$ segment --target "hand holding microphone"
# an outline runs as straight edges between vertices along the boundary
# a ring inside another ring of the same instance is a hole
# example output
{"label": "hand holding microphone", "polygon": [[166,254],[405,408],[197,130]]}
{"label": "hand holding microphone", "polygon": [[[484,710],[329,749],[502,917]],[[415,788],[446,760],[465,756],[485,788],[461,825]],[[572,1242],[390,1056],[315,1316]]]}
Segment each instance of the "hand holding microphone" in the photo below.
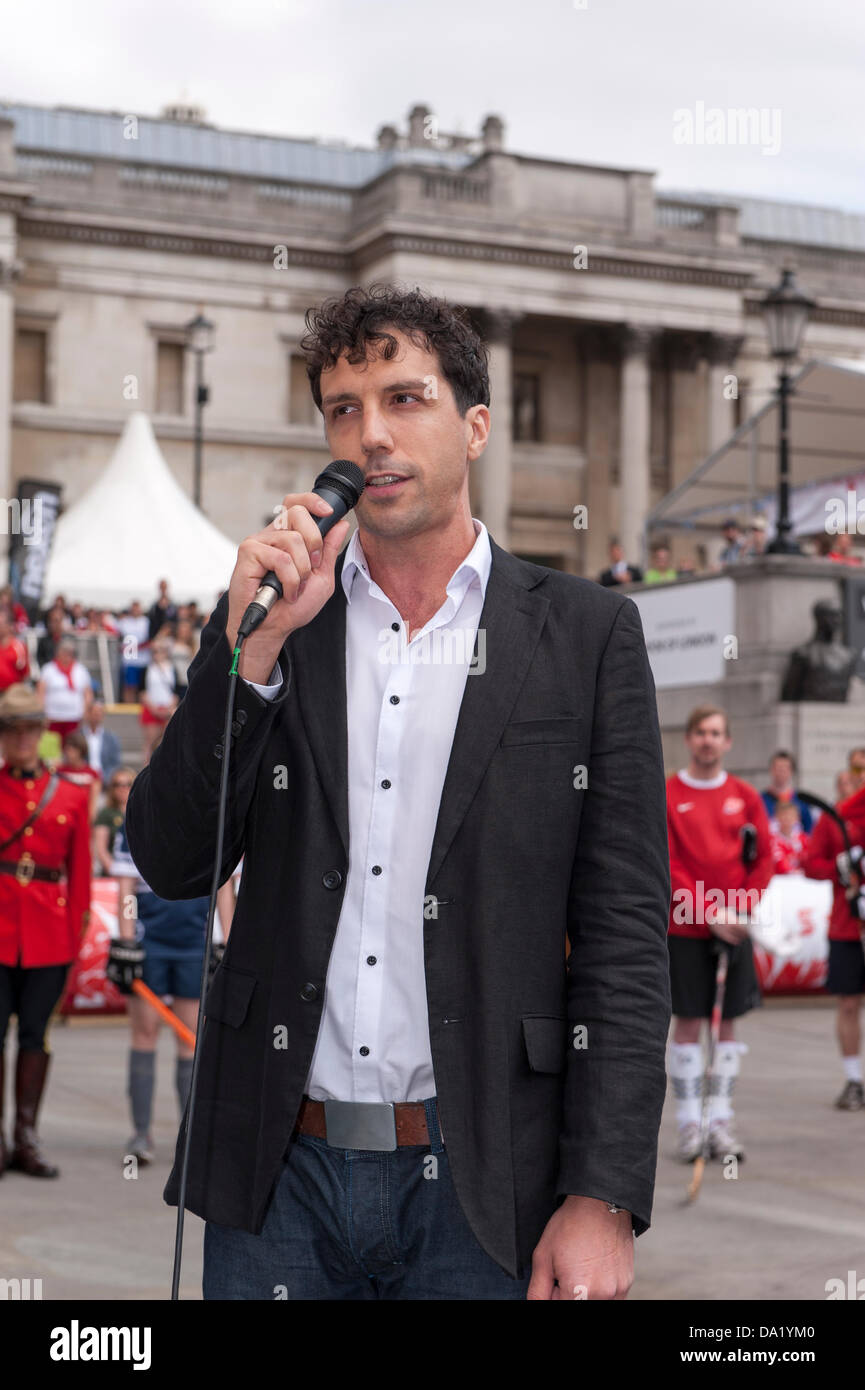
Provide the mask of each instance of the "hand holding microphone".
{"label": "hand holding microphone", "polygon": [[280,649],[291,632],[311,621],[334,592],[334,564],[349,530],[345,514],[355,506],[365,486],[362,470],[348,460],[332,462],[316,480],[313,492],[286,495],[279,516],[267,528],[242,542],[229,587],[229,606],[226,635],[233,652],[240,630],[250,630],[242,649],[240,672],[247,680],[267,683]]}

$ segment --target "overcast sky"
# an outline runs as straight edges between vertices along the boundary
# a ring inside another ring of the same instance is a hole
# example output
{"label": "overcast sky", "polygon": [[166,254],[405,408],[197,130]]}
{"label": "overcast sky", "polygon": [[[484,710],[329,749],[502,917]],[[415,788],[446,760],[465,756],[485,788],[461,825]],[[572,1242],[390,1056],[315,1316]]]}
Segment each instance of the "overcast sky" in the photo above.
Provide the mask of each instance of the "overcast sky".
{"label": "overcast sky", "polygon": [[[404,124],[408,108],[421,101],[434,110],[442,130],[476,131],[489,111],[504,117],[508,149],[547,157],[656,170],[660,187],[749,194],[865,211],[865,4],[860,0],[489,0],[112,0],[42,0],[37,4],[5,7],[0,58],[0,99],[152,115],[182,96],[205,107],[209,121],[219,126],[297,136],[331,136],[369,147],[382,123]],[[736,129],[714,121],[722,142],[698,143],[700,102],[708,120],[711,108],[752,108],[763,114],[763,131],[754,144],[736,143]],[[687,134],[687,119],[676,112],[694,115],[693,143],[677,143],[674,133]]]}

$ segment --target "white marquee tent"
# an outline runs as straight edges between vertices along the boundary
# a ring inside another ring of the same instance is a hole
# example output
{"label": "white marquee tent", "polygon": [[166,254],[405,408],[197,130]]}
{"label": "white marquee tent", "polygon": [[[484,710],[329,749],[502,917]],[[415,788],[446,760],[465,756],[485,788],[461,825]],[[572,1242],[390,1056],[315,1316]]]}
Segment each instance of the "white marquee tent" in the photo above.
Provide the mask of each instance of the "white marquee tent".
{"label": "white marquee tent", "polygon": [[196,600],[206,614],[212,610],[219,592],[227,587],[236,558],[236,546],[208,521],[178,484],[161,454],[149,418],[141,411],[130,416],[107,467],[95,483],[58,521],[43,591],[43,601],[48,604],[58,592],[73,601],[114,610],[138,597],[146,609],[155,598],[159,579],[168,579],[170,592],[177,602]]}

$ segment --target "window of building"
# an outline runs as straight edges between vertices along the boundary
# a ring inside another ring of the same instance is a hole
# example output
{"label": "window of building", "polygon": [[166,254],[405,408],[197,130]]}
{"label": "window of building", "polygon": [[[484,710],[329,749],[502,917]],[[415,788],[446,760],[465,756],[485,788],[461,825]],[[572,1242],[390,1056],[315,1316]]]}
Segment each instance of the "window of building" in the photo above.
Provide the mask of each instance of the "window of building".
{"label": "window of building", "polygon": [[540,374],[520,371],[513,374],[512,431],[513,439],[518,442],[539,442],[541,438],[540,399]]}
{"label": "window of building", "polygon": [[184,415],[184,378],[186,350],[182,343],[167,341],[157,341],[157,361],[155,413],[163,415]]}
{"label": "window of building", "polygon": [[13,398],[15,402],[27,402],[48,403],[47,367],[48,363],[48,332],[42,329],[19,327],[15,334]]}
{"label": "window of building", "polygon": [[316,422],[318,411],[312,397],[306,369],[306,359],[302,354],[290,353],[289,358],[289,400],[288,419],[291,424],[305,426],[313,426]]}

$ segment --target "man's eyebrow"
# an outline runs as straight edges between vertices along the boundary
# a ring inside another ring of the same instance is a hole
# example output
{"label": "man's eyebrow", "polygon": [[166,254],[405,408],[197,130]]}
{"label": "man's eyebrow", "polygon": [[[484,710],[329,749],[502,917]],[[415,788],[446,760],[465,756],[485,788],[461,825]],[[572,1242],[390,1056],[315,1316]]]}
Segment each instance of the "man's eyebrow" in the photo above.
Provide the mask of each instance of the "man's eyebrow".
{"label": "man's eyebrow", "polygon": [[[382,393],[397,391],[424,391],[429,385],[429,377],[414,380],[391,382],[381,388]],[[348,392],[323,396],[322,403],[323,407],[339,403],[351,402],[359,399],[356,393]]]}

